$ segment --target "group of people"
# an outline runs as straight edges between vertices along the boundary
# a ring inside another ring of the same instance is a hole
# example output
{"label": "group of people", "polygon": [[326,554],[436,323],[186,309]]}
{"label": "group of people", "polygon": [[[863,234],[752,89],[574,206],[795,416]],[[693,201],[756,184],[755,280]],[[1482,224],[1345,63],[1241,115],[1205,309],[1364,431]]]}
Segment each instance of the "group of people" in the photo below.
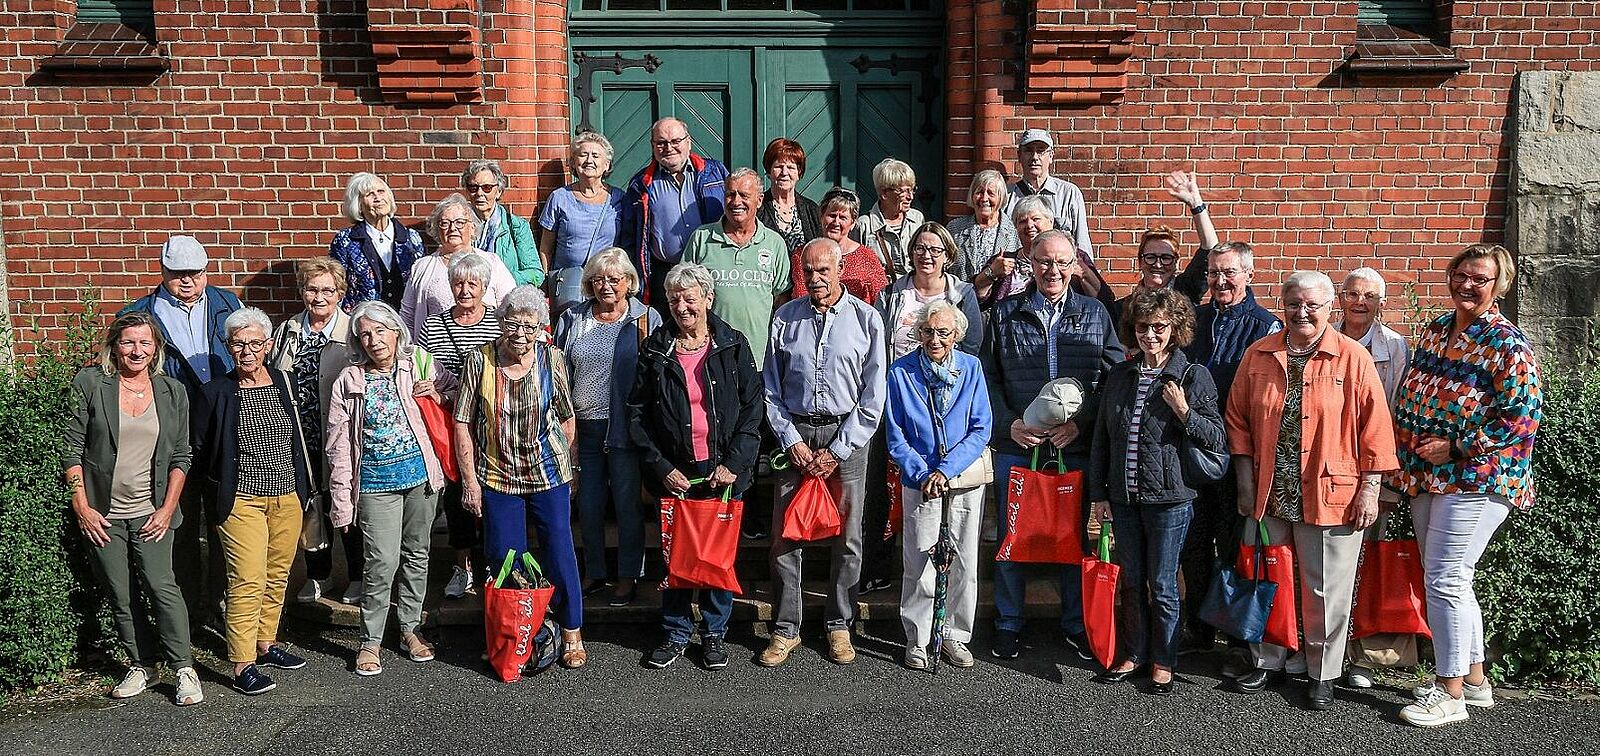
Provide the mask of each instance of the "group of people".
{"label": "group of people", "polygon": [[[419,629],[433,522],[443,508],[456,561],[445,595],[458,598],[508,553],[535,552],[553,586],[563,667],[583,666],[583,597],[630,604],[646,576],[646,499],[742,497],[771,469],[771,512],[746,511],[745,535],[771,538],[774,621],[756,664],[778,667],[800,646],[804,549],[830,550],[823,620],[830,660],[851,663],[858,593],[890,586],[898,566],[906,666],[972,666],[984,508],[1004,505],[1011,470],[1049,463],[1082,473],[1085,518],[1111,530],[1121,577],[1117,658],[1098,677],[1108,683],[1148,676],[1150,693],[1171,694],[1180,653],[1215,649],[1215,632],[1196,619],[1206,586],[1244,543],[1292,544],[1298,578],[1279,593],[1300,604],[1302,651],[1235,640],[1223,672],[1245,694],[1304,669],[1310,709],[1330,706],[1336,681],[1368,687],[1385,637],[1348,641],[1359,558],[1400,502],[1408,503],[1423,557],[1437,677],[1401,715],[1421,727],[1447,724],[1492,701],[1472,573],[1490,537],[1512,511],[1532,506],[1530,453],[1540,418],[1538,365],[1526,338],[1495,306],[1514,281],[1514,261],[1502,246],[1473,245],[1454,257],[1444,272],[1454,309],[1428,323],[1414,346],[1381,321],[1386,285],[1378,271],[1294,272],[1282,282],[1277,316],[1255,300],[1252,246],[1219,240],[1195,175],[1174,171],[1164,189],[1187,210],[1200,242],[1186,264],[1177,231],[1158,224],[1139,238],[1135,289],[1118,299],[1098,271],[1081,191],[1053,173],[1051,135],[1031,128],[1017,140],[1018,181],[988,169],[972,177],[968,215],[940,225],[911,206],[917,179],[909,164],[888,158],[873,170],[874,208],[848,187],[832,187],[817,204],[797,192],[807,159],[799,143],[780,137],[766,147],[762,175],[696,154],[684,123],[667,117],[651,128],[653,160],[621,189],[607,184],[613,149],[602,135],[579,134],[569,162],[575,181],[549,195],[537,219],[543,236],[499,203],[509,180],[494,162],[473,162],[425,222],[436,251],[395,218],[391,189],[372,173],[352,177],[330,254],[298,263],[303,311],[279,324],[206,280],[207,254],[194,238],[173,236],[161,251],[163,284],[121,313],[107,331],[101,364],[83,370],[66,463],[76,516],[110,594],[131,667],[113,697],[144,691],[158,658],[177,671],[180,705],[203,698],[189,655],[188,612],[215,610],[215,595],[174,575],[205,575],[196,544],[208,525],[223,575],[226,637],[236,690],[254,695],[274,688],[263,668],[305,664],[276,640],[291,562],[303,550],[308,579],[299,599],[320,598],[331,575],[331,541],[341,541],[351,581],[341,597],[361,607],[363,637],[352,671],[376,676],[392,608],[404,657],[425,663],[435,652]],[[1079,567],[995,562],[993,657],[1019,656],[1026,581],[1047,575],[1059,583],[1064,643],[1088,661]],[[663,588],[661,642],[644,660],[659,669],[684,656],[696,633],[706,668],[726,666],[729,590]],[[809,543],[781,536],[787,508],[806,477],[825,480],[842,520],[839,536]],[[934,644],[935,545],[945,529],[953,547],[940,643]],[[149,589],[161,650],[134,627],[132,563]],[[1195,454],[1232,458],[1222,477],[1196,473]],[[607,563],[606,512],[617,519],[616,562]]]}

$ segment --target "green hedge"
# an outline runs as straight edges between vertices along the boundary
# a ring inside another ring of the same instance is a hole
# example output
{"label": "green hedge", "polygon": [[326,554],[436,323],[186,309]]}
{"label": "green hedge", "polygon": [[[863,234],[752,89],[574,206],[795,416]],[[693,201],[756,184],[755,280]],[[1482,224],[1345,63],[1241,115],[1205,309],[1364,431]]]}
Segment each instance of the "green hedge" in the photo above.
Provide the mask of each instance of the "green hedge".
{"label": "green hedge", "polygon": [[1534,457],[1536,504],[1529,513],[1515,513],[1495,537],[1481,563],[1476,584],[1496,677],[1533,683],[1554,682],[1600,684],[1600,559],[1594,548],[1600,536],[1600,382],[1600,364],[1575,369],[1544,366],[1545,419],[1538,433]]}
{"label": "green hedge", "polygon": [[[71,320],[64,340],[41,346],[42,352],[17,363],[0,364],[0,432],[6,435],[6,453],[0,456],[0,691],[31,686],[53,681],[90,651],[102,649],[107,638],[102,595],[89,574],[85,551],[70,516],[70,496],[60,471],[64,429],[71,411],[70,382],[75,372],[91,358],[96,313],[94,302],[86,299],[83,312]],[[12,335],[8,328],[0,336],[9,342]]]}

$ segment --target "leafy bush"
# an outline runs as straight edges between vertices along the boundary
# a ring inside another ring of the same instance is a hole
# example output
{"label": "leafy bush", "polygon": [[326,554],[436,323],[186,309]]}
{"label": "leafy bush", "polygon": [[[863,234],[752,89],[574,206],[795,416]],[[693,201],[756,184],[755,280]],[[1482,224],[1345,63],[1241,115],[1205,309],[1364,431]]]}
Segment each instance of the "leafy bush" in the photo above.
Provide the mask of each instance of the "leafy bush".
{"label": "leafy bush", "polygon": [[1595,456],[1600,439],[1600,364],[1574,369],[1546,368],[1543,377],[1545,417],[1537,436],[1534,462],[1536,505],[1529,513],[1514,513],[1495,537],[1481,563],[1476,586],[1484,612],[1485,628],[1497,676],[1529,682],[1572,682],[1600,685],[1600,563],[1593,548],[1600,526],[1600,469]]}
{"label": "leafy bush", "polygon": [[[101,646],[105,633],[102,596],[90,575],[81,540],[71,522],[70,494],[60,472],[65,427],[73,408],[69,385],[76,371],[89,360],[94,347],[96,308],[92,299],[85,298],[83,313],[73,317],[63,340],[39,344],[37,353],[22,361],[0,364],[0,433],[6,434],[5,453],[0,456],[0,691],[35,685],[57,679],[84,651]],[[0,335],[8,343],[12,335],[8,327]]]}

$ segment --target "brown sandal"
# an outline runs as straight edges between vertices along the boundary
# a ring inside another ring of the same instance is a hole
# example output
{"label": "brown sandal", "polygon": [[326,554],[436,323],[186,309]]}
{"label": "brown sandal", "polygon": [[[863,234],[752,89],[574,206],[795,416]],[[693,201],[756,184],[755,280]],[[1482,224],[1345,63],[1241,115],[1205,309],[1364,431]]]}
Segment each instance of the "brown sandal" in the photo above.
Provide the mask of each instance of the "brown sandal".
{"label": "brown sandal", "polygon": [[375,676],[383,672],[378,648],[373,646],[363,646],[359,651],[356,657],[354,668],[355,673],[361,676]]}
{"label": "brown sandal", "polygon": [[560,664],[566,669],[576,669],[585,665],[588,657],[579,632],[575,631],[563,631],[561,639],[563,645],[563,649],[560,659]]}

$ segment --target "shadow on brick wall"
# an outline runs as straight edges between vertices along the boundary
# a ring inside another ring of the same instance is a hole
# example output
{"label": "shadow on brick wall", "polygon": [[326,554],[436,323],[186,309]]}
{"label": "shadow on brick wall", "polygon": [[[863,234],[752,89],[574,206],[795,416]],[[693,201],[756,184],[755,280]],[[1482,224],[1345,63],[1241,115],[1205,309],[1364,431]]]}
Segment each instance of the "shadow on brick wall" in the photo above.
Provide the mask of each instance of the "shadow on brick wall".
{"label": "shadow on brick wall", "polygon": [[321,76],[324,83],[334,87],[350,90],[364,103],[371,105],[383,104],[383,100],[377,86],[376,62],[373,57],[368,29],[368,12],[366,0],[323,0],[317,11],[317,20],[320,31],[319,54],[321,61]]}

